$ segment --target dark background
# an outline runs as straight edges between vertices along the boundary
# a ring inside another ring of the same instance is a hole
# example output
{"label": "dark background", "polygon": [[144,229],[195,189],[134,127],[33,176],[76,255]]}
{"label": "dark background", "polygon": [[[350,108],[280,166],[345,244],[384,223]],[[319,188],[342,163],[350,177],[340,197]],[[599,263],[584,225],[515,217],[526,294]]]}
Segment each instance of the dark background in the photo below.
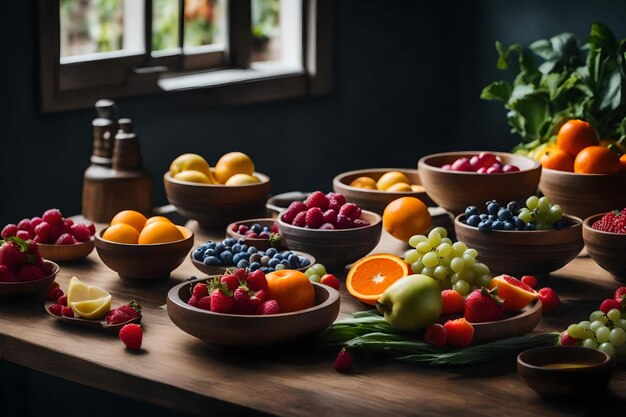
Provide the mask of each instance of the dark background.
{"label": "dark background", "polygon": [[[226,151],[239,150],[251,155],[258,170],[271,176],[275,193],[293,190],[330,190],[333,176],[346,170],[370,167],[415,167],[420,156],[439,151],[470,149],[510,150],[517,141],[506,125],[502,104],[479,100],[480,90],[491,81],[508,75],[495,69],[495,41],[526,44],[567,30],[585,39],[594,20],[609,24],[619,38],[626,37],[626,4],[621,0],[564,0],[488,1],[337,0],[336,38],[334,47],[335,85],[332,95],[270,103],[211,108],[190,106],[182,93],[118,100],[119,115],[133,118],[141,140],[144,162],[154,177],[154,205],[166,204],[161,176],[175,157],[187,151],[202,154],[212,165]],[[91,152],[91,120],[95,117],[93,109],[46,114],[39,111],[36,1],[18,1],[3,9],[1,33],[0,97],[3,105],[0,114],[0,225],[41,214],[47,208],[58,207],[67,215],[80,213],[82,180]],[[21,399],[46,384],[33,373],[19,372]],[[16,395],[5,384],[0,391],[0,399]],[[0,382],[6,372],[17,370],[0,365]],[[55,392],[60,395],[64,384],[54,380]]]}

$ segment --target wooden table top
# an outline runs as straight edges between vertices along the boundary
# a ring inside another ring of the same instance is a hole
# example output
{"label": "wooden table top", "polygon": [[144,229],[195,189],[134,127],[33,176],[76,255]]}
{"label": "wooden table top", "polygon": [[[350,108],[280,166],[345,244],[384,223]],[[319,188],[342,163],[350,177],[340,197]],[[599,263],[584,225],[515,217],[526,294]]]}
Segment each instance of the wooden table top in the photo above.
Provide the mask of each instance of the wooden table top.
{"label": "wooden table top", "polygon": [[[624,370],[616,372],[611,382],[609,397],[588,409],[567,405],[545,403],[516,376],[515,359],[463,368],[430,368],[386,361],[358,362],[353,374],[339,374],[332,368],[335,352],[321,352],[314,346],[289,346],[270,349],[220,350],[207,349],[200,341],[177,328],[169,319],[164,306],[167,289],[192,275],[201,276],[188,259],[173,273],[169,281],[147,287],[131,286],[121,282],[115,273],[103,265],[95,250],[83,263],[63,264],[57,280],[64,290],[73,274],[88,283],[106,288],[118,303],[135,298],[143,307],[144,342],[142,351],[135,353],[126,350],[115,335],[76,327],[55,320],[43,311],[43,300],[0,300],[0,358],[82,384],[190,414],[205,415],[209,409],[216,414],[243,415],[266,414],[293,416],[350,415],[370,416],[393,415],[439,416],[461,413],[465,416],[501,415],[512,416],[556,416],[585,415],[603,410],[622,416],[626,408],[626,374]],[[610,297],[619,284],[588,257],[580,256],[541,284],[555,288],[564,303],[557,313],[545,316],[536,331],[561,330],[570,324],[585,319],[603,299]],[[386,234],[375,251],[402,253],[406,247]],[[365,307],[341,289],[341,314],[354,312]],[[210,238],[219,239],[221,234],[200,231],[194,221],[187,225],[196,232],[196,245]]]}

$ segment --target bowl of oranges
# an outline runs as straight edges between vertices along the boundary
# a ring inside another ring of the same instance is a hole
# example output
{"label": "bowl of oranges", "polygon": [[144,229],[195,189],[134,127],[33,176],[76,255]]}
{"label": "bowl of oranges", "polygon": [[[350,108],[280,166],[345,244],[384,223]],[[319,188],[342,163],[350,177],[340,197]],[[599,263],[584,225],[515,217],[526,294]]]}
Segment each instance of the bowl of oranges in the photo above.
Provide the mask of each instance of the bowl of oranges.
{"label": "bowl of oranges", "polygon": [[182,226],[174,225],[168,218],[161,216],[155,216],[148,218],[136,211],[126,210],[117,214],[111,221],[111,225],[95,235],[95,244],[96,250],[104,264],[116,272],[122,280],[137,281],[164,279],[168,278],[171,272],[181,264],[193,246],[194,236],[190,230]]}
{"label": "bowl of oranges", "polygon": [[556,203],[561,205],[566,211],[581,218],[585,218],[597,213],[606,212],[616,207],[626,207],[626,193],[620,192],[626,182],[626,147],[619,141],[599,140],[595,130],[591,124],[582,120],[574,119],[566,122],[558,132],[556,142],[544,145],[534,155],[543,167],[539,187],[543,193]]}
{"label": "bowl of oranges", "polygon": [[168,171],[164,175],[164,183],[167,199],[177,210],[184,217],[198,221],[201,227],[208,228],[222,228],[231,223],[240,219],[265,217],[266,213],[265,205],[271,189],[271,182],[268,176],[255,171],[254,163],[249,156],[240,152],[231,152],[222,156],[213,169],[202,156],[195,154],[185,154],[178,157],[172,162]]}

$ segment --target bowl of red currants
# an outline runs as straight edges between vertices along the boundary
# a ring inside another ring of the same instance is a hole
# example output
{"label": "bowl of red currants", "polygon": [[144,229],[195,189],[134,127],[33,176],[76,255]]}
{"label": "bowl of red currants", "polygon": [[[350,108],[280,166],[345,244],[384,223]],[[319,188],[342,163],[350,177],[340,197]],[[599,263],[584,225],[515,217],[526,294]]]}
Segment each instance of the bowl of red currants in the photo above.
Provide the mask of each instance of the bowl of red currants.
{"label": "bowl of red currants", "polygon": [[226,233],[227,237],[231,237],[237,240],[243,239],[246,245],[253,246],[259,250],[265,250],[274,247],[278,249],[286,249],[282,243],[280,237],[280,232],[276,220],[272,218],[260,218],[258,219],[243,220],[232,223],[227,226]]}

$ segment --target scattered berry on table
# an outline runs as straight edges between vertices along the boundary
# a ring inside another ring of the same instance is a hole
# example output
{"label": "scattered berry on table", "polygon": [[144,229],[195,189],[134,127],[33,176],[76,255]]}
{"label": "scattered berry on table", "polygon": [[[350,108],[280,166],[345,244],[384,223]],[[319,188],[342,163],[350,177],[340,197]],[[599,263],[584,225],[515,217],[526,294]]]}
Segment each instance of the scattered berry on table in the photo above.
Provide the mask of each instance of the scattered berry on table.
{"label": "scattered berry on table", "polygon": [[64,307],[63,305],[57,304],[53,304],[49,306],[48,309],[51,313],[55,315],[60,316],[62,315],[62,310]]}
{"label": "scattered berry on table", "polygon": [[67,306],[63,306],[61,310],[61,312],[62,316],[66,317],[70,317],[70,318],[74,317],[74,313],[71,307]]}
{"label": "scattered berry on table", "polygon": [[142,327],[138,324],[126,324],[120,329],[119,334],[120,339],[128,349],[133,350],[139,350],[141,347],[143,336]]}
{"label": "scattered berry on table", "polygon": [[544,287],[538,291],[539,298],[542,303],[542,313],[549,313],[559,308],[561,302],[559,298],[554,290],[548,287]]}
{"label": "scattered berry on table", "polygon": [[62,306],[67,306],[67,296],[65,295],[63,295],[57,298],[56,303]]}
{"label": "scattered berry on table", "polygon": [[425,334],[425,341],[433,346],[442,347],[446,345],[447,336],[445,327],[439,323],[435,323],[427,328]]}
{"label": "scattered berry on table", "polygon": [[352,357],[350,352],[344,348],[338,353],[338,354],[335,360],[334,365],[334,369],[339,372],[344,372],[349,370],[352,366],[353,362]]}
{"label": "scattered berry on table", "polygon": [[447,344],[456,347],[466,347],[470,345],[473,338],[474,330],[473,326],[464,318],[459,318],[459,319],[447,321],[444,325],[447,336]]}

